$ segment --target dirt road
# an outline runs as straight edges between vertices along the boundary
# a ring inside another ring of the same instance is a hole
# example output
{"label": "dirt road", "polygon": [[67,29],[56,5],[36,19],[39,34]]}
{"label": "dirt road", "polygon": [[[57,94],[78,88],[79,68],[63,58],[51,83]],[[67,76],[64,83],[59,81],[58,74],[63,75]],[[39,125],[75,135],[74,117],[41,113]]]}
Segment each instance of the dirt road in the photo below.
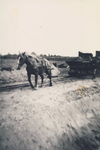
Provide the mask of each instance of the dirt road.
{"label": "dirt road", "polygon": [[68,78],[54,79],[54,85],[51,87],[48,86],[49,83],[45,83],[41,89],[39,86],[38,90],[32,90],[30,86],[18,86],[15,88],[6,88],[1,91],[0,95],[0,149],[3,150],[100,150],[100,79],[98,76],[95,80],[87,79],[79,79],[79,80],[72,78]]}

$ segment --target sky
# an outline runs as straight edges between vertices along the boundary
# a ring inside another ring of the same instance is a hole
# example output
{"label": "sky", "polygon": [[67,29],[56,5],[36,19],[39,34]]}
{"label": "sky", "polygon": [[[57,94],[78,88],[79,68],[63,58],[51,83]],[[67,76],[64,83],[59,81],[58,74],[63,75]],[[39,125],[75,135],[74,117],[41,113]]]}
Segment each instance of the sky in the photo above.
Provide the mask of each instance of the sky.
{"label": "sky", "polygon": [[100,0],[0,0],[0,37],[0,53],[4,55],[9,53],[12,54],[17,54],[25,51],[30,53],[34,52],[38,54],[69,56],[78,56],[78,51],[85,53],[92,53],[95,57],[95,51],[100,49]]}

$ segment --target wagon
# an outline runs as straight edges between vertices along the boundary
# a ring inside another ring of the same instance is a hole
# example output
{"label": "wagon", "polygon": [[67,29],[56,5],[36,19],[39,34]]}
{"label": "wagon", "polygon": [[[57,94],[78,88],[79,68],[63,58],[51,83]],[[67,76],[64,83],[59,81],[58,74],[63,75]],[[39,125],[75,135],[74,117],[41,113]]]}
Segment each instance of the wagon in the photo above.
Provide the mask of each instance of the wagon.
{"label": "wagon", "polygon": [[69,75],[72,76],[79,76],[92,74],[94,70],[94,67],[92,62],[88,60],[86,60],[80,57],[76,57],[78,58],[74,58],[70,60],[66,60],[66,63],[69,65],[70,69],[68,72]]}

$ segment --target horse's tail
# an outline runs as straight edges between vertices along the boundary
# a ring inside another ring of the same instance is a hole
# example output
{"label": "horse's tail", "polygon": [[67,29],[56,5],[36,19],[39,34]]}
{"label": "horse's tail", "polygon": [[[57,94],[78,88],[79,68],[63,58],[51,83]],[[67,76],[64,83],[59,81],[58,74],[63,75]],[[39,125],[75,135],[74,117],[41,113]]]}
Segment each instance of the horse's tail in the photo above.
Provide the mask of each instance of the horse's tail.
{"label": "horse's tail", "polygon": [[51,65],[49,61],[47,59],[43,58],[42,62],[43,66],[49,69],[51,69]]}

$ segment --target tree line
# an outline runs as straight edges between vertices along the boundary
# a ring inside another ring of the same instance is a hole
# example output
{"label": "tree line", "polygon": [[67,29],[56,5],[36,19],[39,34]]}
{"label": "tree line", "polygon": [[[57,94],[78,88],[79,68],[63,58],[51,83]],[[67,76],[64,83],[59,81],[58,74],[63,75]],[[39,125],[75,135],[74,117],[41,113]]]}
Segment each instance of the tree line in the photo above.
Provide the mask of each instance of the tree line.
{"label": "tree line", "polygon": [[[66,57],[58,55],[51,55],[41,54],[40,56],[45,58],[49,60],[55,60],[60,61],[67,60],[65,59],[70,57]],[[16,54],[11,54],[9,53],[5,55],[1,55],[0,53],[0,58],[3,59],[1,58],[6,59],[17,59],[18,55]]]}

